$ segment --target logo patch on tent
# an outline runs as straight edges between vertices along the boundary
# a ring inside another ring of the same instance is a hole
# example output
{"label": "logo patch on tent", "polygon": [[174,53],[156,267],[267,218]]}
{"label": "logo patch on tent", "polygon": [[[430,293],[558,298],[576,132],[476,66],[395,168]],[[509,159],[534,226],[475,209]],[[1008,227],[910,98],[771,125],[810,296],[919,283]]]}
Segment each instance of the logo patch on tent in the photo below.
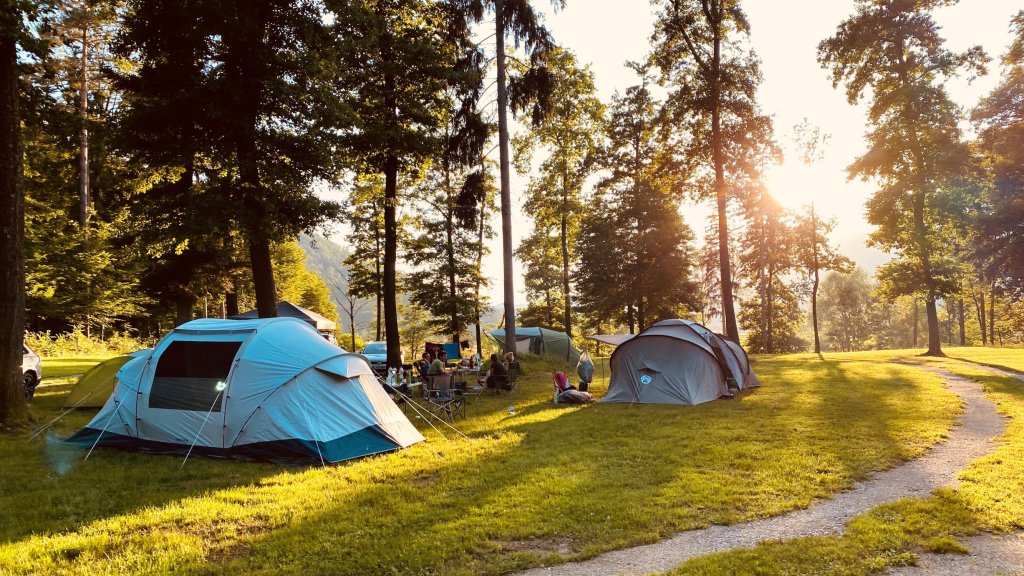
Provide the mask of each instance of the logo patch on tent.
{"label": "logo patch on tent", "polygon": [[653,377],[649,374],[645,374],[641,375],[639,380],[641,384],[647,385],[652,383],[651,382],[653,381]]}

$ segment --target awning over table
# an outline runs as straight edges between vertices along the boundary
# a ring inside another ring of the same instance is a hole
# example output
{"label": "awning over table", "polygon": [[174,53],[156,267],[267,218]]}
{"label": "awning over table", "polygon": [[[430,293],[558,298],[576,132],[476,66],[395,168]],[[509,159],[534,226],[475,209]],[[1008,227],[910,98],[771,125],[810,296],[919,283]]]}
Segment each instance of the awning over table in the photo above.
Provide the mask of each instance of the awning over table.
{"label": "awning over table", "polygon": [[586,338],[597,341],[601,343],[613,346],[618,346],[634,338],[635,334],[618,334],[614,335],[596,335],[586,336]]}

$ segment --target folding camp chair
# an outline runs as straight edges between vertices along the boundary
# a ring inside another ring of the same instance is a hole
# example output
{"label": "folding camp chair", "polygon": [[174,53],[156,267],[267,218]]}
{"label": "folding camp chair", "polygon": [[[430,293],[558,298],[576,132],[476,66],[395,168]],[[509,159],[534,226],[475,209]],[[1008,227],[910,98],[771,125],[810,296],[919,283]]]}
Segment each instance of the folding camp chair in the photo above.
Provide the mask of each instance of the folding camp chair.
{"label": "folding camp chair", "polygon": [[465,418],[465,406],[466,398],[465,391],[454,388],[454,375],[449,373],[426,376],[423,389],[424,397],[432,411],[439,416],[449,421],[453,421],[459,415]]}
{"label": "folding camp chair", "polygon": [[516,360],[509,363],[508,372],[508,383],[507,390],[510,395],[516,392],[518,388],[520,372],[520,362]]}

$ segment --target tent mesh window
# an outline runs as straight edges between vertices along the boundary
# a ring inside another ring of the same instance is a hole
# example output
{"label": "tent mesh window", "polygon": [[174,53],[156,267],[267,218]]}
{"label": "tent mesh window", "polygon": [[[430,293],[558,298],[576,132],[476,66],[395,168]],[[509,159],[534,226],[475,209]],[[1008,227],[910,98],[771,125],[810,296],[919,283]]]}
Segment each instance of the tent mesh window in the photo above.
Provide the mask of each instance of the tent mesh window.
{"label": "tent mesh window", "polygon": [[171,343],[161,355],[157,365],[149,400],[149,408],[155,408],[194,411],[220,411],[223,398],[223,386],[241,342],[206,342],[176,341]]}

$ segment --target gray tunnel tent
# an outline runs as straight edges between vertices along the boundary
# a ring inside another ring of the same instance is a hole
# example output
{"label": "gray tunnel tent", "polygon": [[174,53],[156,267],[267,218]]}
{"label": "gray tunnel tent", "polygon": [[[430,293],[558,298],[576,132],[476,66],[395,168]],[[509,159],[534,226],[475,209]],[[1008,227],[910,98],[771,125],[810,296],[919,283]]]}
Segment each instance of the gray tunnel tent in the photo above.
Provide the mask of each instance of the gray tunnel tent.
{"label": "gray tunnel tent", "polygon": [[719,336],[700,324],[685,320],[674,319],[661,321],[620,345],[613,353],[610,360],[611,376],[607,393],[601,402],[663,403],[668,404],[697,404],[714,400],[728,392],[728,378],[732,378],[740,389],[759,386],[760,382],[750,367],[749,360],[740,346]]}
{"label": "gray tunnel tent", "polygon": [[[565,333],[538,327],[516,327],[516,353],[547,354],[566,359],[568,363],[574,365],[578,363],[580,356],[580,352],[573,343],[571,338]],[[504,353],[505,335],[504,329],[498,329],[487,333],[497,344],[502,353]]]}

